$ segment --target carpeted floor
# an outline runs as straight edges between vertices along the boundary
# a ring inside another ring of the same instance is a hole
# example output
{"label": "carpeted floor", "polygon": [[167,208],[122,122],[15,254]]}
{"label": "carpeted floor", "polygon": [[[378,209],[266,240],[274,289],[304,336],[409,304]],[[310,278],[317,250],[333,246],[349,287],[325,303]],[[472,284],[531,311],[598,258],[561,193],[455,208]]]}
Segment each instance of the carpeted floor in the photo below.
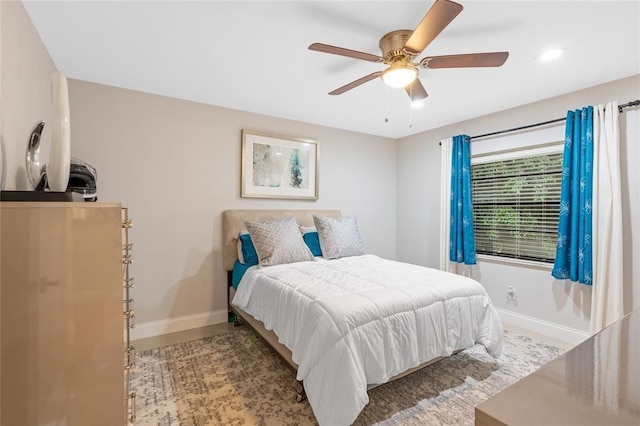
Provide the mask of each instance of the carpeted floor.
{"label": "carpeted floor", "polygon": [[[133,381],[133,389],[137,394],[137,425],[199,425],[315,425],[316,421],[308,402],[295,403],[296,381],[292,372],[248,329],[242,327],[223,334],[139,353]],[[560,355],[564,351],[526,337],[506,332],[503,354],[496,360],[489,356],[481,346],[476,346],[421,370],[404,378],[369,391],[370,401],[356,421],[354,425],[472,425],[474,420],[474,407]]]}

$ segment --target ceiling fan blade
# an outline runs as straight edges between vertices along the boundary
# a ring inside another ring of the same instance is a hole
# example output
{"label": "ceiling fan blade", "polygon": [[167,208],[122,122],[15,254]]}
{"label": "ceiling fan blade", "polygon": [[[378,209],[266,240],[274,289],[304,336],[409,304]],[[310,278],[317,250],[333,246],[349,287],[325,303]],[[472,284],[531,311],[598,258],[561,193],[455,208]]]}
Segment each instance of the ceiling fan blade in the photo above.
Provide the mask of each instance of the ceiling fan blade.
{"label": "ceiling fan blade", "polygon": [[361,85],[380,76],[382,73],[380,70],[379,72],[375,72],[345,85],[341,87],[330,92],[329,95],[339,95],[345,92]]}
{"label": "ceiling fan blade", "polygon": [[425,89],[420,80],[416,78],[413,83],[405,87],[405,89],[410,98],[412,102],[423,100],[428,97],[428,95]]}
{"label": "ceiling fan blade", "polygon": [[436,0],[412,34],[406,43],[404,47],[407,52],[416,55],[421,53],[440,33],[462,10],[463,6],[457,3],[447,0]]}
{"label": "ceiling fan blade", "polygon": [[334,46],[320,43],[313,43],[307,48],[310,50],[316,51],[349,57],[363,60],[373,62],[381,62],[384,60],[379,56],[367,53],[344,48]]}
{"label": "ceiling fan blade", "polygon": [[476,67],[498,67],[504,64],[509,55],[509,52],[490,52],[486,53],[462,54],[427,57],[421,60],[420,64],[424,68],[432,69],[441,68],[453,68]]}

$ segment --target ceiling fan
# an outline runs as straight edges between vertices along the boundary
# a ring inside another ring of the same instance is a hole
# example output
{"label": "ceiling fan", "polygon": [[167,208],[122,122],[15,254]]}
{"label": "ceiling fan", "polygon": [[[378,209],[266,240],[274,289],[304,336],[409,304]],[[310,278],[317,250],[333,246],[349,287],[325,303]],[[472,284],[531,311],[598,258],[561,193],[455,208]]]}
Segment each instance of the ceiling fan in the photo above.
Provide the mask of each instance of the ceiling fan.
{"label": "ceiling fan", "polygon": [[330,92],[329,95],[339,95],[376,78],[380,76],[386,84],[394,88],[404,88],[412,101],[419,101],[425,99],[428,95],[424,87],[418,78],[418,68],[430,69],[443,68],[488,67],[498,67],[504,64],[510,52],[496,52],[461,54],[438,56],[427,56],[417,62],[413,62],[422,52],[462,10],[464,6],[449,0],[436,0],[414,31],[408,30],[396,30],[385,35],[380,39],[379,46],[382,52],[381,56],[320,43],[314,43],[309,46],[310,50],[333,54],[388,65],[387,69],[375,72],[356,80]]}

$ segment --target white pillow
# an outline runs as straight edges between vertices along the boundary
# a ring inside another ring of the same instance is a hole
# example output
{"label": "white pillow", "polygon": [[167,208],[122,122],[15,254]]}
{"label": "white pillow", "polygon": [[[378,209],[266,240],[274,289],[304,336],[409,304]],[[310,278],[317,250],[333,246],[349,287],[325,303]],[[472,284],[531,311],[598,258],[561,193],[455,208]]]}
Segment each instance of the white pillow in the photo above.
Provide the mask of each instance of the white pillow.
{"label": "white pillow", "polygon": [[313,255],[304,241],[295,218],[289,218],[265,221],[260,222],[256,221],[246,221],[245,225],[250,235],[259,258],[259,262],[261,266],[265,266],[314,260]]}
{"label": "white pillow", "polygon": [[337,218],[322,217],[313,215],[313,219],[318,232],[321,247],[324,259],[334,259],[344,257],[361,255],[365,254],[357,224],[356,216],[345,216]]}

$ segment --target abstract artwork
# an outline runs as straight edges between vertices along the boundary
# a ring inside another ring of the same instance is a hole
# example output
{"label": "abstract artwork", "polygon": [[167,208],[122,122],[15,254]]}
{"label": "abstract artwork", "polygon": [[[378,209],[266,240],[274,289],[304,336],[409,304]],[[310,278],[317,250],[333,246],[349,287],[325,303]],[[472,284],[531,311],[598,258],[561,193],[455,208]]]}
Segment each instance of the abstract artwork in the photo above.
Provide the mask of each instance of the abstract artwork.
{"label": "abstract artwork", "polygon": [[267,198],[304,199],[316,200],[318,196],[318,145],[316,141],[299,138],[293,138],[263,134],[251,131],[243,130],[242,135],[242,197]]}

